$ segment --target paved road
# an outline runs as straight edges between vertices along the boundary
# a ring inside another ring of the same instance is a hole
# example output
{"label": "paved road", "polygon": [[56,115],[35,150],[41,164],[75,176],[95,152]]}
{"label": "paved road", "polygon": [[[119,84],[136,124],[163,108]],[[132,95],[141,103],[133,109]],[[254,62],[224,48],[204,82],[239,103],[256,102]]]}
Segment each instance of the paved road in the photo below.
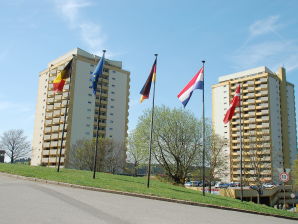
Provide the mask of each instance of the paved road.
{"label": "paved road", "polygon": [[21,224],[25,223],[40,224],[46,223],[53,224],[124,224],[132,223],[141,224],[195,224],[246,224],[250,223],[257,224],[288,224],[297,223],[296,221],[230,211],[192,206],[126,196],[71,188],[60,186],[31,182],[8,177],[0,173],[0,224]]}

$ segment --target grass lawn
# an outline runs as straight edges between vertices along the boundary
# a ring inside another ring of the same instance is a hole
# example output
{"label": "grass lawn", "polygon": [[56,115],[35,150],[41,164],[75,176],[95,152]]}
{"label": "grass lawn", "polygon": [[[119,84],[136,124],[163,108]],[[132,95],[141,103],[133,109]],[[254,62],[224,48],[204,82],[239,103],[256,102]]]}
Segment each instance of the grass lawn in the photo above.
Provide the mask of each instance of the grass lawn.
{"label": "grass lawn", "polygon": [[167,198],[185,200],[209,204],[235,208],[266,213],[298,218],[298,213],[294,213],[282,210],[278,210],[268,206],[260,205],[250,202],[242,202],[239,200],[221,196],[208,194],[204,197],[201,192],[195,191],[156,180],[151,180],[149,190],[146,185],[147,181],[146,177],[135,177],[115,175],[104,173],[96,173],[96,179],[92,179],[92,171],[86,171],[66,169],[61,169],[58,174],[55,168],[39,167],[32,167],[27,165],[7,164],[0,163],[0,172],[2,172],[24,176],[56,181],[80,185],[129,192],[159,196]]}

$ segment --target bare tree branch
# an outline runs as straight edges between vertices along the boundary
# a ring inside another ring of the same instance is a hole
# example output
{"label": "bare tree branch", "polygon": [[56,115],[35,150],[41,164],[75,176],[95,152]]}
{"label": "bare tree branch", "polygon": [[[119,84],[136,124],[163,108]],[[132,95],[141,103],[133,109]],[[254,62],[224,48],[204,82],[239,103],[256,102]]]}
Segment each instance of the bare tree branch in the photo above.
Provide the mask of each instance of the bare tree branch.
{"label": "bare tree branch", "polygon": [[17,130],[11,130],[4,132],[2,136],[0,138],[0,148],[6,151],[6,155],[10,158],[10,162],[12,163],[16,160],[28,157],[29,155],[30,148],[30,144],[27,140],[27,136],[24,136],[24,131],[20,129],[15,129]]}

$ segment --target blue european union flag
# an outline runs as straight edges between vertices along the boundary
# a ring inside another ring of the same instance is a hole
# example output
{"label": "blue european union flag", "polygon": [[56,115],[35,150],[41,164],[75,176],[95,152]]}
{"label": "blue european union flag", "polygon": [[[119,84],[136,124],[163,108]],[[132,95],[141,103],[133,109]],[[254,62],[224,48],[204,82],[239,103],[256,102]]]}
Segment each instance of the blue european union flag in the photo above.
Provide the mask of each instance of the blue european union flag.
{"label": "blue european union flag", "polygon": [[103,72],[104,62],[105,61],[104,54],[103,54],[102,58],[101,58],[96,67],[93,73],[92,74],[92,87],[94,95],[96,95],[96,94],[98,79],[102,76]]}

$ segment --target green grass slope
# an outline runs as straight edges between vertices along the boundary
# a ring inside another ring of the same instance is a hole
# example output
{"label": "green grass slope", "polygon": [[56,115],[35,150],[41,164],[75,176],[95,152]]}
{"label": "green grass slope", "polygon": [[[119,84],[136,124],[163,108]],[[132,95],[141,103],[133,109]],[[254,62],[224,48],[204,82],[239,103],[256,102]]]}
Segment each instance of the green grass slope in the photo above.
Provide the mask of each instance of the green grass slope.
{"label": "green grass slope", "polygon": [[209,204],[228,207],[260,212],[298,218],[298,214],[282,210],[278,210],[268,206],[259,205],[249,202],[242,202],[238,200],[217,195],[206,194],[204,197],[201,192],[195,191],[156,180],[151,180],[149,190],[146,186],[147,180],[145,177],[135,177],[115,175],[104,173],[97,173],[96,179],[92,179],[92,172],[86,171],[67,169],[62,169],[58,174],[55,168],[39,167],[33,167],[25,165],[11,164],[6,164],[0,163],[0,172],[2,172],[24,176],[69,183],[74,184],[101,188],[106,189],[137,193],[158,196],[167,198],[184,200]]}

